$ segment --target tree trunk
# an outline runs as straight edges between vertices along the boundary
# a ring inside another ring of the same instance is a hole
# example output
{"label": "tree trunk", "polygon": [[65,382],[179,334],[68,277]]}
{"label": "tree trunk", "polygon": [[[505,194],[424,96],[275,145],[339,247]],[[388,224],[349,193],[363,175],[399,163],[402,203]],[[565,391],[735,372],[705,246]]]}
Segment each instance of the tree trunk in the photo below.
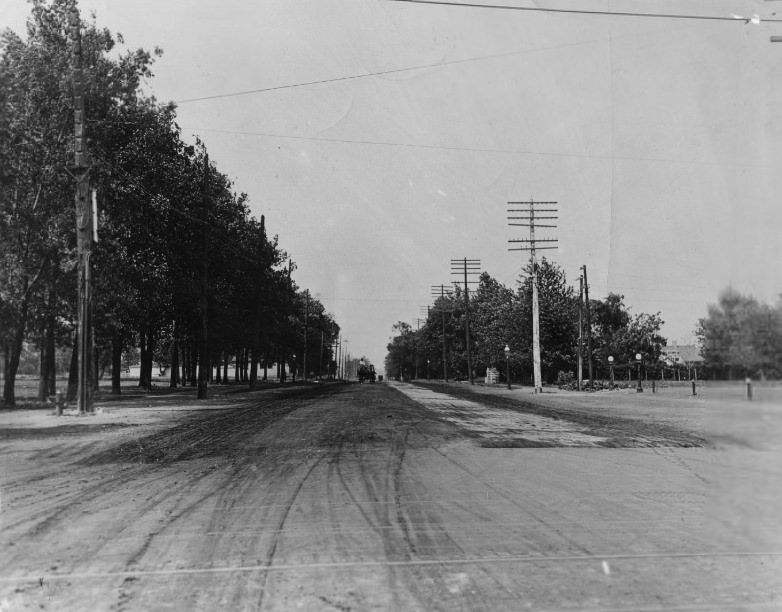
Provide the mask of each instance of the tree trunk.
{"label": "tree trunk", "polygon": [[139,368],[139,378],[138,387],[144,388],[144,364],[147,347],[146,344],[146,334],[142,331],[139,336],[140,361]]}
{"label": "tree trunk", "polygon": [[22,310],[20,313],[20,320],[13,339],[10,349],[10,357],[8,360],[7,370],[4,385],[4,390],[3,399],[5,404],[11,407],[15,406],[15,381],[19,365],[24,339],[24,335],[27,319],[27,298],[22,303]]}
{"label": "tree trunk", "polygon": [[93,365],[93,373],[91,381],[94,394],[99,390],[99,380],[102,379],[105,370],[105,366],[101,368],[100,361],[100,356],[101,352],[97,347],[93,351],[93,357],[92,361]]}
{"label": "tree trunk", "polygon": [[257,381],[258,371],[258,353],[257,348],[253,348],[251,356],[251,361],[249,379],[249,385],[250,389],[254,389],[256,385]]}
{"label": "tree trunk", "polygon": [[4,381],[8,379],[9,373],[9,361],[10,349],[9,344],[6,340],[3,344],[3,358],[2,362],[3,366],[3,371],[2,373]]}
{"label": "tree trunk", "polygon": [[173,327],[171,352],[170,357],[171,366],[170,367],[170,380],[169,387],[173,389],[177,388],[179,384],[179,358],[178,339],[177,335],[178,331],[178,327],[175,320]]}
{"label": "tree trunk", "polygon": [[122,356],[123,343],[122,342],[122,336],[119,330],[115,330],[112,337],[112,389],[111,393],[114,395],[121,395],[121,390]]}
{"label": "tree trunk", "polygon": [[146,386],[146,389],[152,389],[152,375],[153,369],[154,353],[156,346],[156,339],[153,332],[148,330],[147,335],[147,355],[144,370],[145,370],[144,374]]}
{"label": "tree trunk", "polygon": [[223,379],[226,385],[228,382],[228,371],[229,359],[229,355],[227,351],[223,351]]}
{"label": "tree trunk", "polygon": [[190,357],[190,380],[191,386],[196,387],[198,386],[198,373],[199,355],[196,341],[194,339],[192,342]]}
{"label": "tree trunk", "polygon": [[152,387],[152,377],[153,355],[155,342],[152,333],[147,329],[141,333],[141,353],[140,364],[139,387],[149,391]]}
{"label": "tree trunk", "polygon": [[187,341],[183,340],[181,347],[181,384],[183,387],[188,385],[189,380],[188,373],[188,360]]}
{"label": "tree trunk", "polygon": [[40,362],[39,370],[40,374],[38,386],[37,399],[41,402],[46,402],[48,398],[48,377],[46,353],[46,348],[47,348],[45,340],[41,343]]}
{"label": "tree trunk", "polygon": [[68,388],[67,390],[66,401],[71,402],[76,401],[78,393],[78,370],[79,340],[78,333],[74,333],[73,347],[70,365],[69,367]]}

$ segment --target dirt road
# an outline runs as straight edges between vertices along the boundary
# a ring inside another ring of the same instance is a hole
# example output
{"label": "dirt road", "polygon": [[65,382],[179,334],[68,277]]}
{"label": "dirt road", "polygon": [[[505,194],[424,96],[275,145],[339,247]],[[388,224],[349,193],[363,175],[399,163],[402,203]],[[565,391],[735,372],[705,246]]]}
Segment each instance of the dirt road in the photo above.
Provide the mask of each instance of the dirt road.
{"label": "dirt road", "polygon": [[[781,446],[724,443],[675,419],[644,421],[602,411],[589,412],[508,398],[393,383],[300,387],[222,396],[198,406],[184,395],[149,397],[111,407],[103,415],[69,419],[7,412],[0,417],[0,610],[638,610],[782,610]],[[779,415],[764,412],[764,431],[782,431]]]}

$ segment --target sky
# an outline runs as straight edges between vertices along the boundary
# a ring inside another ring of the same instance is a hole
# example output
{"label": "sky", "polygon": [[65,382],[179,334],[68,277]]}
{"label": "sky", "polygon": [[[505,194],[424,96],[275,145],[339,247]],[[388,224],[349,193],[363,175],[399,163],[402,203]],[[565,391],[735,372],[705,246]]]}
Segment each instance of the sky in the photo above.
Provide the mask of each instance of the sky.
{"label": "sky", "polygon": [[[79,0],[83,17],[94,11],[99,25],[124,36],[123,49],[162,47],[146,88],[160,100],[178,102],[178,120],[185,141],[203,140],[216,167],[231,179],[295,263],[294,281],[320,299],[341,325],[350,355],[367,357],[381,370],[393,325],[401,320],[414,326],[432,300],[432,286],[452,283],[451,259],[479,259],[482,269],[507,286],[514,286],[529,255],[510,251],[509,240],[528,237],[526,228],[508,226],[508,201],[558,201],[557,228],[539,229],[536,237],[557,238],[558,248],[544,253],[561,266],[576,289],[581,265],[587,268],[591,299],[619,292],[632,313],[661,313],[668,340],[691,344],[697,321],[727,286],[773,304],[782,292],[782,47],[769,41],[782,33],[782,0],[514,0],[504,4],[533,8],[659,14],[663,17],[506,10],[374,0],[165,0]],[[0,0],[0,26],[23,33],[30,6],[23,0]],[[731,19],[681,19],[671,14]]]}

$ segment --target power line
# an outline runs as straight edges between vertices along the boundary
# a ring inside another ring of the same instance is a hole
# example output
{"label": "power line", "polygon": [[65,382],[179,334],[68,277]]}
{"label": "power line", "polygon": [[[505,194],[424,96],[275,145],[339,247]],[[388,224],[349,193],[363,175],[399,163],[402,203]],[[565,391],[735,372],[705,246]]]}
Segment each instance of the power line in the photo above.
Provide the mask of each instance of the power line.
{"label": "power line", "polygon": [[[192,102],[228,98],[302,87],[319,84],[325,84],[359,79],[376,76],[381,76],[429,69],[513,56],[550,51],[599,43],[608,40],[605,36],[600,38],[554,45],[536,47],[528,49],[509,51],[499,53],[452,60],[444,60],[432,63],[345,76],[286,84],[203,96],[173,101],[177,104],[183,104]],[[616,38],[636,38],[628,35]]]}
{"label": "power line", "polygon": [[454,60],[445,60],[433,63],[344,76],[260,88],[191,98],[173,101],[177,104],[182,104],[194,102],[235,97],[288,89],[353,80],[376,76],[382,76],[407,72],[441,67],[516,55],[536,52],[544,50],[588,44],[601,41],[581,41],[583,42],[572,43],[539,49],[527,49]]}
{"label": "power line", "polygon": [[279,134],[260,132],[252,132],[191,127],[181,127],[185,131],[204,132],[233,135],[314,141],[377,146],[405,147],[429,150],[438,150],[521,155],[552,157],[593,159],[665,163],[721,167],[723,166],[753,168],[776,168],[779,166],[750,164],[745,165],[739,164],[678,159],[631,157],[608,155],[530,151],[511,149],[468,147],[414,143],[352,139],[328,138],[309,136]]}
{"label": "power line", "polygon": [[646,18],[721,21],[751,23],[770,22],[782,22],[780,19],[762,19],[755,15],[751,17],[745,17],[736,15],[726,16],[662,13],[648,13],[596,10],[568,9],[506,5],[481,4],[462,2],[452,2],[445,0],[383,0],[387,2],[462,7],[467,8],[478,8],[496,10],[506,10],[536,12],[569,14]]}
{"label": "power line", "polygon": [[[526,54],[536,53],[599,43],[609,39],[604,37],[588,40],[545,46],[453,60],[444,60],[433,63],[345,76],[273,86],[202,96],[173,101],[176,105],[200,101],[204,101],[249,95],[267,92],[304,87],[311,85],[356,80],[369,77],[387,75],[442,67]],[[616,37],[613,39],[636,38],[636,34]]]}

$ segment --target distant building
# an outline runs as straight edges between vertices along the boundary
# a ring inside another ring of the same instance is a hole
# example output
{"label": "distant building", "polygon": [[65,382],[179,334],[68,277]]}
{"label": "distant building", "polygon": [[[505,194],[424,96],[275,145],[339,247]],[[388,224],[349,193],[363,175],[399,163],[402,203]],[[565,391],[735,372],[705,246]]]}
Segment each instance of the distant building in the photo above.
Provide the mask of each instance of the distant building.
{"label": "distant building", "polygon": [[699,367],[703,365],[704,361],[697,346],[691,345],[679,345],[675,344],[665,346],[661,351],[660,359],[664,361],[670,366],[681,365],[688,367]]}
{"label": "distant building", "polygon": [[687,371],[686,378],[698,380],[698,369],[704,365],[704,360],[697,346],[691,345],[679,345],[675,344],[663,348],[661,352],[660,358],[667,366],[675,368],[675,377],[681,380],[683,372],[681,368],[686,368]]}

